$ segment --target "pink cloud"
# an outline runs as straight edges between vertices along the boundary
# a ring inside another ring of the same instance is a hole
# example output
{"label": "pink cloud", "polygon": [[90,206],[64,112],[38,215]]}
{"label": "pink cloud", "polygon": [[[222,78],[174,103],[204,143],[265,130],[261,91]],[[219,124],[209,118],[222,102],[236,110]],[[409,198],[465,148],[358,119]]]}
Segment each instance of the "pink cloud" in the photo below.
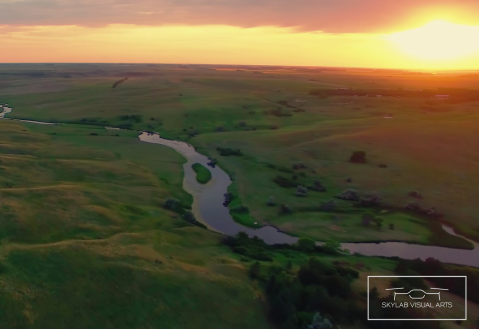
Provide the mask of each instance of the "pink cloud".
{"label": "pink cloud", "polygon": [[418,15],[441,11],[464,18],[469,13],[479,13],[479,0],[402,0],[398,1],[380,0],[26,0],[20,1],[0,0],[0,23],[10,25],[63,25],[102,26],[110,24],[162,25],[169,24],[193,25],[214,24],[222,24],[243,27],[271,26],[296,27],[304,31],[322,31],[334,33],[351,33],[388,31]]}

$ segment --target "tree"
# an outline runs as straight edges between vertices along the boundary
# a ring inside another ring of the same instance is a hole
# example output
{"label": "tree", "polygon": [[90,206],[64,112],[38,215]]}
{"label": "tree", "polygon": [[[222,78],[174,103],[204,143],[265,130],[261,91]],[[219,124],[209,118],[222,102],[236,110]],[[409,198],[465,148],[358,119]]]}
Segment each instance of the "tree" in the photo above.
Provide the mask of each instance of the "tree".
{"label": "tree", "polygon": [[315,314],[311,325],[308,326],[308,329],[329,329],[333,328],[333,326],[329,320],[321,317],[319,312]]}
{"label": "tree", "polygon": [[183,220],[184,219],[189,222],[192,223],[196,222],[196,219],[194,215],[191,211],[187,210],[187,212],[186,210],[183,216]]}
{"label": "tree", "polygon": [[180,203],[180,201],[179,200],[172,197],[170,197],[166,199],[164,203],[164,207],[167,209],[173,210],[177,208],[177,207]]}
{"label": "tree", "polygon": [[316,243],[315,242],[315,241],[309,238],[304,237],[300,237],[296,245],[298,249],[304,252],[310,252],[314,251]]}
{"label": "tree", "polygon": [[390,225],[389,223],[389,228],[390,230],[394,230],[395,229],[395,225],[391,223]]}
{"label": "tree", "polygon": [[325,252],[336,254],[341,252],[341,244],[337,241],[332,239],[330,240],[329,240],[322,245],[323,250],[327,251]]}

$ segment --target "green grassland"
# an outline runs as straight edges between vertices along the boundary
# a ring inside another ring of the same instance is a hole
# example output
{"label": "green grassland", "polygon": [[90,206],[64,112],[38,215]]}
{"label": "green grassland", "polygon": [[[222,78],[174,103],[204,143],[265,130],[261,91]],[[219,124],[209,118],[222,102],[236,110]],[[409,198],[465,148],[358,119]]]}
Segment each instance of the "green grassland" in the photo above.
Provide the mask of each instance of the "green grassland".
{"label": "green grassland", "polygon": [[229,250],[221,245],[219,235],[191,225],[162,208],[164,200],[171,196],[179,199],[185,208],[191,205],[191,197],[182,190],[184,158],[169,148],[139,142],[136,132],[114,131],[84,126],[46,126],[0,121],[0,262],[0,328],[192,328],[269,328],[263,312],[263,303],[256,299],[257,290],[247,279],[243,266]]}
{"label": "green grassland", "polygon": [[[385,200],[399,208],[414,200],[407,195],[414,190],[425,196],[419,203],[424,207],[436,207],[445,214],[444,220],[459,232],[479,242],[479,226],[476,215],[479,157],[474,150],[475,132],[478,128],[478,103],[449,104],[424,99],[331,97],[323,99],[309,95],[309,90],[321,88],[479,88],[479,78],[461,73],[443,73],[435,75],[411,76],[400,73],[365,70],[347,70],[316,72],[305,72],[292,69],[278,70],[263,70],[263,74],[254,74],[251,70],[237,71],[213,70],[198,66],[184,69],[173,66],[103,66],[100,73],[92,73],[101,67],[56,65],[57,72],[71,72],[73,77],[67,79],[47,76],[43,78],[23,78],[19,76],[5,78],[5,87],[0,88],[0,97],[15,107],[10,117],[49,121],[118,126],[160,132],[164,137],[188,141],[204,154],[218,159],[221,167],[235,178],[230,190],[251,210],[249,216],[235,216],[237,220],[247,225],[270,223],[293,235],[306,235],[316,239],[331,237],[344,241],[380,241],[391,240],[448,245],[463,245],[462,240],[439,238],[438,223],[404,214],[391,214],[385,217],[385,226],[381,229],[360,226],[363,210],[352,209],[349,203],[340,200],[337,213],[323,213],[310,210],[348,188],[354,188],[363,193],[379,191]],[[295,188],[281,188],[272,181],[277,175],[292,178],[291,166],[300,162],[308,168],[294,172],[299,176],[298,183],[309,185],[318,179],[327,187],[327,192],[310,191],[305,198],[295,197]],[[289,204],[295,211],[290,215],[279,215],[277,207],[266,206],[266,199],[273,195],[279,203]],[[348,163],[349,156],[356,150],[366,151],[368,162],[360,165]],[[220,157],[217,147],[240,149],[245,156]],[[130,78],[116,88],[110,88],[116,80],[130,73]],[[394,223],[396,230],[387,229],[388,223]],[[27,70],[46,70],[38,65]],[[394,114],[394,119],[385,119],[384,114]],[[331,220],[332,214],[340,218],[336,223]],[[379,168],[379,164],[386,164],[388,168]],[[51,86],[46,92],[44,85]]]}
{"label": "green grassland", "polygon": [[198,163],[196,163],[192,165],[192,167],[196,174],[196,179],[199,183],[204,184],[208,183],[211,180],[212,176],[210,171],[209,170],[209,169]]}
{"label": "green grassland", "polygon": [[[425,207],[436,207],[445,214],[444,221],[479,242],[477,212],[479,157],[475,151],[479,103],[450,105],[430,100],[332,97],[323,99],[307,94],[314,88],[427,88],[450,87],[479,89],[479,79],[457,73],[417,76],[361,70],[314,73],[288,69],[259,73],[216,70],[198,66],[182,69],[176,66],[56,64],[52,66],[26,65],[1,66],[0,87],[0,102],[8,102],[15,110],[6,117],[71,123],[67,125],[46,126],[0,120],[0,328],[272,328],[266,318],[263,288],[246,276],[254,260],[235,254],[220,242],[222,236],[189,224],[162,206],[167,197],[177,198],[186,209],[193,200],[182,188],[184,158],[167,147],[139,142],[138,130],[156,131],[165,137],[189,141],[200,152],[214,158],[234,178],[230,190],[235,197],[228,207],[247,206],[249,213],[231,213],[234,219],[246,226],[273,225],[290,234],[322,240],[355,241],[399,241],[465,247],[464,241],[443,233],[438,222],[393,209],[387,212],[354,207],[341,199],[333,212],[318,211],[318,206],[349,187],[364,192],[379,191],[387,202],[399,207],[413,200],[407,194],[414,189],[425,197],[418,202]],[[360,271],[353,285],[357,294],[364,294],[367,275],[392,275],[397,261],[357,255],[321,256],[322,261],[330,263],[340,261]],[[266,267],[291,265],[294,272],[312,256],[298,251],[286,249],[272,252],[272,262],[261,262]],[[295,197],[295,188],[282,188],[272,181],[279,175],[307,186],[320,179],[327,192],[308,191],[308,197]],[[361,226],[362,215],[371,213],[384,220],[382,228]],[[367,164],[348,163],[351,153],[360,150],[367,151]],[[218,147],[240,149],[244,156],[221,156]],[[285,203],[293,208],[293,214],[280,214],[279,205]],[[103,126],[121,126],[132,130],[106,130]],[[112,89],[113,82],[130,75],[128,80]],[[295,163],[306,164],[306,169],[292,170]],[[267,205],[268,197],[275,196],[276,206]],[[384,113],[393,114],[395,119],[384,119]],[[473,327],[471,320],[461,326]],[[460,328],[452,322],[447,328]]]}

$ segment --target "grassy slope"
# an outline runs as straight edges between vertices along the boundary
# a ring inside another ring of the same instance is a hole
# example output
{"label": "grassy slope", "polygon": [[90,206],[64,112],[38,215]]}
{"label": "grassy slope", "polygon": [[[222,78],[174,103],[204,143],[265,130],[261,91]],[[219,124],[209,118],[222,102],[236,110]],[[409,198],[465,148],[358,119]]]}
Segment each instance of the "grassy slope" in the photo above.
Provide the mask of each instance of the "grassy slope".
{"label": "grassy slope", "polygon": [[[242,203],[251,209],[253,217],[260,222],[270,222],[293,234],[305,234],[318,239],[331,236],[344,240],[399,240],[426,242],[433,238],[428,223],[419,223],[414,218],[395,218],[396,231],[365,229],[358,225],[361,214],[344,216],[339,221],[345,224],[340,231],[332,230],[329,217],[318,213],[286,217],[277,216],[277,211],[265,205],[265,201],[270,195],[297,208],[316,205],[346,188],[356,188],[363,192],[380,191],[388,201],[400,206],[412,200],[406,195],[414,189],[424,195],[423,206],[435,206],[446,215],[446,220],[462,232],[479,241],[478,224],[475,218],[476,206],[479,160],[473,149],[474,133],[477,128],[477,104],[446,105],[432,104],[445,113],[423,111],[426,100],[368,98],[364,99],[334,98],[323,100],[307,95],[309,89],[348,86],[362,88],[378,87],[395,88],[479,87],[479,79],[469,77],[380,75],[374,72],[357,71],[319,74],[307,74],[284,71],[259,75],[248,72],[231,72],[143,68],[144,71],[156,70],[164,75],[157,77],[131,78],[117,89],[111,89],[112,77],[84,78],[71,80],[68,91],[6,96],[6,100],[15,106],[13,116],[47,120],[77,120],[91,118],[111,124],[121,124],[120,115],[142,114],[143,122],[132,122],[133,128],[159,131],[166,137],[188,140],[202,152],[219,159],[222,167],[237,178],[232,189],[237,190]],[[305,184],[319,178],[329,189],[327,193],[311,192],[309,197],[302,199],[293,196],[294,190],[280,188],[270,181],[277,175],[288,175],[266,167],[265,162],[290,168],[294,162],[304,162],[307,166]],[[354,150],[366,150],[370,162],[365,165],[352,165],[346,161]],[[220,157],[216,151],[217,146],[243,149],[245,157]],[[291,109],[274,103],[286,99],[290,104],[305,109],[305,113],[292,113]],[[277,117],[266,112],[280,107],[284,113],[291,112],[292,117]],[[213,133],[218,125],[233,132]],[[384,120],[382,113],[394,113],[394,120]],[[201,134],[191,139],[187,134],[192,128]],[[344,183],[346,177],[353,177],[353,184]],[[387,169],[377,168],[380,163],[389,164]],[[246,121],[246,127],[238,127],[238,121]],[[270,130],[271,125],[279,125],[279,130]],[[308,103],[295,102],[298,98]]]}
{"label": "grassy slope", "polygon": [[[220,245],[218,235],[190,225],[166,212],[160,205],[167,196],[174,195],[187,206],[192,200],[181,188],[183,158],[168,148],[139,142],[133,133],[119,132],[119,138],[104,130],[66,126],[41,126],[0,121],[0,242],[0,328],[191,328],[267,328],[261,303],[252,298],[256,293],[244,274],[243,266],[232,257],[230,251]],[[97,131],[100,136],[89,136],[91,131]]]}
{"label": "grassy slope", "polygon": [[208,183],[211,180],[212,176],[210,171],[209,170],[209,169],[198,163],[196,163],[192,165],[192,167],[196,174],[196,179],[199,183],[204,184]]}

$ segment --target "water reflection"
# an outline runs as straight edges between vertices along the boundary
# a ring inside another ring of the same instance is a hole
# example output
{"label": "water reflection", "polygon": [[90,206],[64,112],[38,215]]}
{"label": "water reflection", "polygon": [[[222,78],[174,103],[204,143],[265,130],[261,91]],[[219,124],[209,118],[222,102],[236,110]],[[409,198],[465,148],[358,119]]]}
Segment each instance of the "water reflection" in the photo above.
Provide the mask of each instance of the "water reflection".
{"label": "water reflection", "polygon": [[[231,181],[228,175],[218,165],[214,168],[208,167],[212,174],[212,180],[206,185],[199,184],[196,180],[196,175],[190,165],[200,163],[206,167],[209,161],[207,157],[198,153],[192,146],[184,142],[162,139],[158,134],[142,133],[139,137],[141,141],[168,146],[185,156],[188,161],[184,166],[184,187],[186,191],[194,196],[193,209],[198,220],[202,221],[211,229],[230,235],[234,235],[242,230],[250,236],[257,236],[269,244],[282,243],[295,243],[298,239],[279,231],[273,227],[267,226],[260,229],[253,229],[242,226],[233,220],[227,208],[223,206],[224,196]],[[419,245],[396,242],[372,243],[345,243],[341,246],[353,253],[360,253],[367,256],[382,256],[391,257],[395,256],[406,259],[413,259],[420,258],[424,260],[430,257],[436,258],[443,262],[474,266],[479,267],[479,251],[478,244],[471,241],[475,245],[475,250],[465,250],[440,247]],[[443,227],[450,234],[457,235],[451,228]]]}

